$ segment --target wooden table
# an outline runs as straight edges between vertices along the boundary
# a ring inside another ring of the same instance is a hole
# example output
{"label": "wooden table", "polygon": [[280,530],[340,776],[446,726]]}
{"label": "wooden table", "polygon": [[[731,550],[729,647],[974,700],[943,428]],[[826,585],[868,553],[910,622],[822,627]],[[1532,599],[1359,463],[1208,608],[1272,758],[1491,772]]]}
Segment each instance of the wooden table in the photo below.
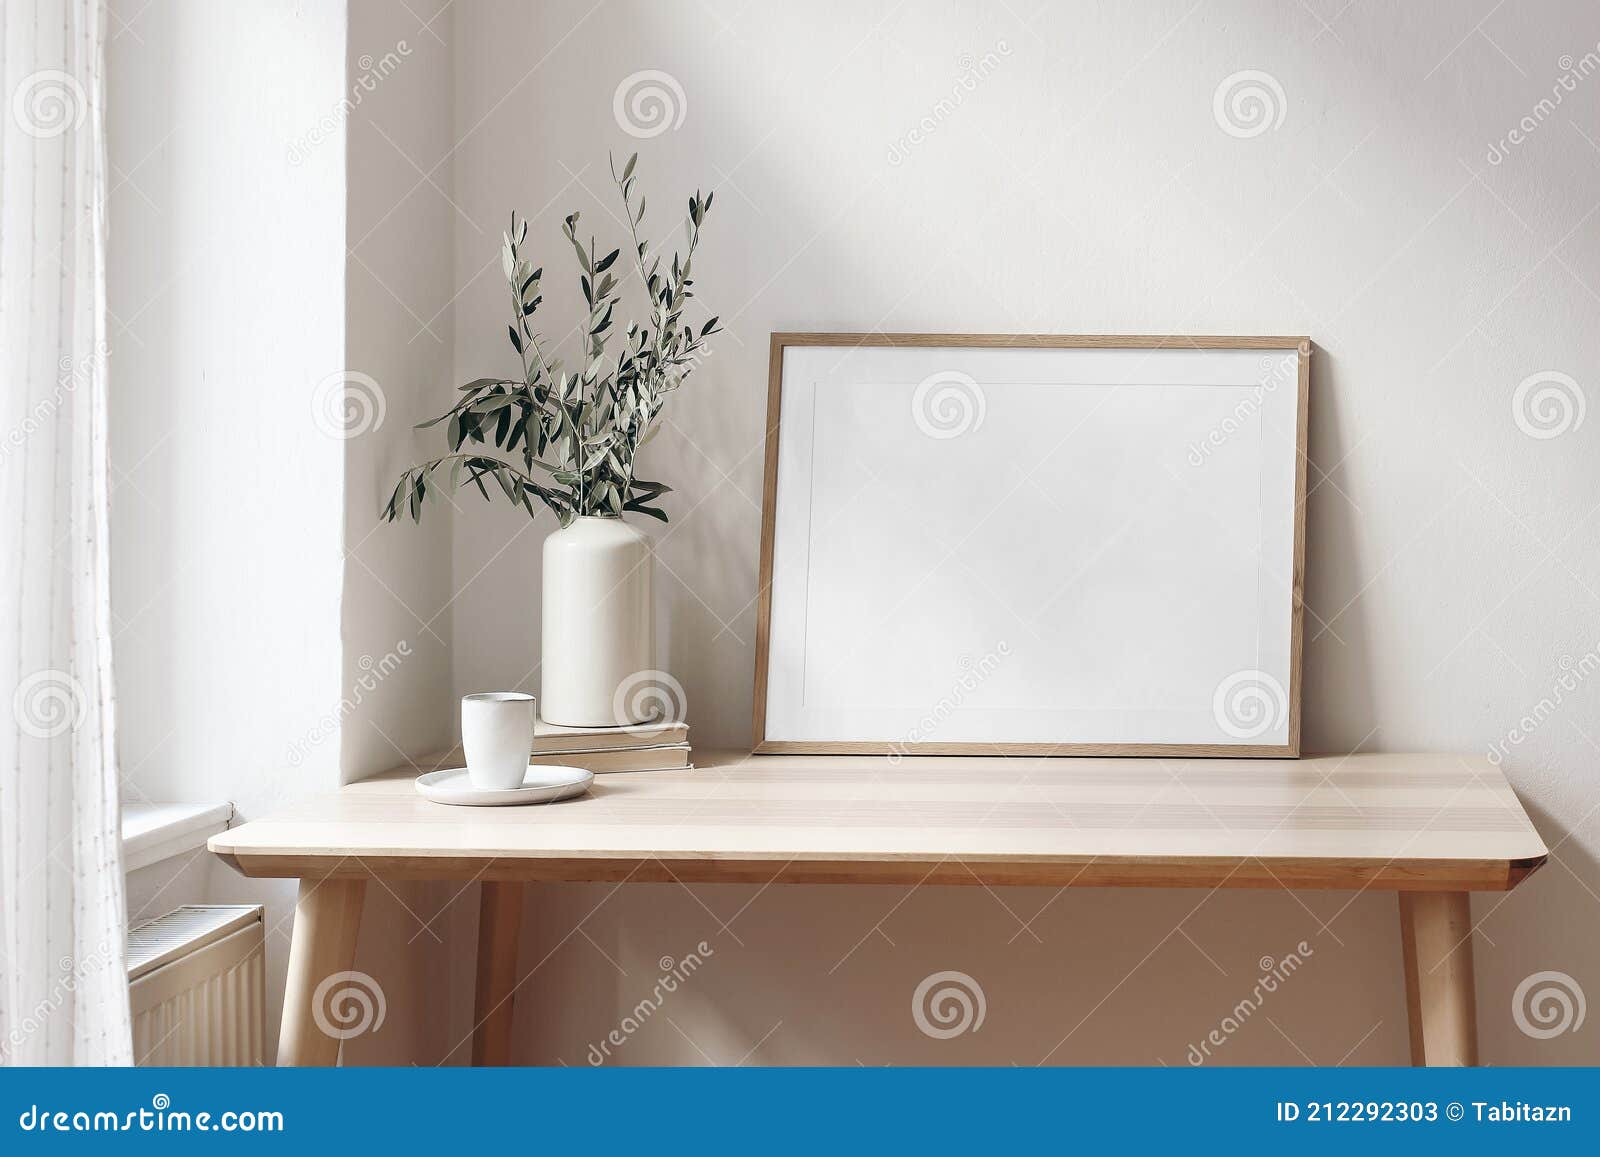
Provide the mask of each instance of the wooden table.
{"label": "wooden table", "polygon": [[448,756],[364,781],[214,836],[209,847],[245,876],[300,878],[279,1051],[280,1064],[333,1064],[340,1042],[317,1029],[311,1000],[319,980],[353,966],[362,900],[369,878],[482,881],[473,1063],[507,1063],[523,883],[531,881],[746,882],[1330,889],[1375,889],[1398,892],[1413,1063],[1477,1063],[1469,891],[1506,891],[1540,866],[1548,851],[1500,771],[1480,756],[1371,754],[1282,760],[939,757],[758,756],[699,752],[696,770],[600,776],[588,797],[542,807],[462,809],[424,801],[410,782],[419,771],[450,765]]}

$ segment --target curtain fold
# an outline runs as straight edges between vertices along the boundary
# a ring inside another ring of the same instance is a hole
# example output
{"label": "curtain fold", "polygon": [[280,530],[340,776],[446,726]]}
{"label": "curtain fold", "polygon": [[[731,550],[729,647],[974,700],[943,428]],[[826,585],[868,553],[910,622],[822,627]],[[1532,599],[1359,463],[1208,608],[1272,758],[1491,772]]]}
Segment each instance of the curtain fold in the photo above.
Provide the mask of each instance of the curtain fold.
{"label": "curtain fold", "polygon": [[0,144],[0,558],[0,901],[0,1059],[9,1064],[129,1064],[132,1060],[125,964],[126,923],[111,668],[106,420],[107,318],[105,295],[104,8],[97,0],[5,0],[0,20],[4,113]]}

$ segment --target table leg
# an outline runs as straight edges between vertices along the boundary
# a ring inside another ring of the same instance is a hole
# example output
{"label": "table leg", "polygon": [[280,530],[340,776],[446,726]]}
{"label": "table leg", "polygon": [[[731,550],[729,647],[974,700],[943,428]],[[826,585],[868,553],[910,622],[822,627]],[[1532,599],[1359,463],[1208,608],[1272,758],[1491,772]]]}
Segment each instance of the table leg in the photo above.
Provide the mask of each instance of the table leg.
{"label": "table leg", "polygon": [[1477,1066],[1478,1058],[1471,920],[1469,893],[1400,892],[1399,897],[1412,1063],[1419,1066]]}
{"label": "table leg", "polygon": [[473,1066],[506,1066],[510,1064],[511,1039],[524,885],[519,882],[484,881],[481,887],[472,1060]]}
{"label": "table leg", "polygon": [[[279,1066],[330,1066],[337,1063],[341,1040],[325,1031],[319,1023],[316,989],[328,977],[353,969],[360,917],[366,886],[365,879],[331,879],[300,881],[293,928],[278,1052]],[[319,1016],[327,1024],[325,1009]]]}

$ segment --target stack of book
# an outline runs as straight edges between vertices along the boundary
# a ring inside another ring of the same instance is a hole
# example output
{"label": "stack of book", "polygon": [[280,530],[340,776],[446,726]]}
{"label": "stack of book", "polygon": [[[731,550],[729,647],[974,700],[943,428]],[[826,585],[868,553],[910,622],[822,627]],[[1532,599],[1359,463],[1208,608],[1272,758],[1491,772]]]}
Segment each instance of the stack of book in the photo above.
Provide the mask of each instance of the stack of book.
{"label": "stack of book", "polygon": [[687,741],[687,724],[683,722],[644,723],[627,727],[573,727],[550,724],[541,719],[536,721],[531,763],[582,767],[595,773],[626,772],[692,768],[691,749]]}

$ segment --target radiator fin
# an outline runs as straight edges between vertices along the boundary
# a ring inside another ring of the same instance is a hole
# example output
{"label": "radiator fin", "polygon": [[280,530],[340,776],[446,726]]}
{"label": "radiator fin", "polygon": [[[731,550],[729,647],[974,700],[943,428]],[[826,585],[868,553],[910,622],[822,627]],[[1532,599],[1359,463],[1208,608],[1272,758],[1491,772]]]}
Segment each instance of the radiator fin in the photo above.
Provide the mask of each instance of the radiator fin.
{"label": "radiator fin", "polygon": [[263,909],[259,906],[185,906],[130,931],[128,959],[136,1063],[149,1066],[257,1066],[263,1064],[265,981]]}

